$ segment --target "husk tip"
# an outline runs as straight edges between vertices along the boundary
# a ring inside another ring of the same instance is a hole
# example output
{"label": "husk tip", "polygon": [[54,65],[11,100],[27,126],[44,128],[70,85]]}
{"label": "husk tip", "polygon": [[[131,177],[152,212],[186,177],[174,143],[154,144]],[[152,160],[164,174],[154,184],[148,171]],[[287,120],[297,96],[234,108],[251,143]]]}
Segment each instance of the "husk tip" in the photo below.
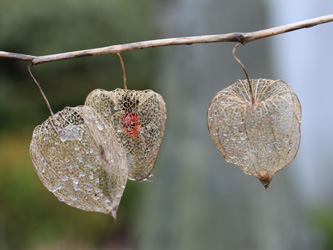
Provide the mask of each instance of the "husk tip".
{"label": "husk tip", "polygon": [[109,213],[114,219],[115,221],[117,218],[117,213],[118,207],[115,207],[111,209]]}
{"label": "husk tip", "polygon": [[269,187],[269,185],[273,177],[273,175],[272,175],[266,170],[261,170],[258,175],[257,177],[264,186],[264,187],[267,191]]}

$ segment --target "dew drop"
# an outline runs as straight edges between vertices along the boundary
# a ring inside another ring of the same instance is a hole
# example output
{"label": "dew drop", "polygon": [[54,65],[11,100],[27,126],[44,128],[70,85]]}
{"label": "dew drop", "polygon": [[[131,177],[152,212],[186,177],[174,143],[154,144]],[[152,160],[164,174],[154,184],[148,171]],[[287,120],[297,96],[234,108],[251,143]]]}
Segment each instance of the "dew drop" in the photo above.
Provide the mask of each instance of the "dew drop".
{"label": "dew drop", "polygon": [[57,181],[54,185],[52,192],[54,192],[61,189],[62,187],[60,183],[58,182]]}
{"label": "dew drop", "polygon": [[97,126],[97,127],[99,130],[103,130],[104,128],[104,127],[100,122]]}
{"label": "dew drop", "polygon": [[93,180],[92,179],[94,178],[94,174],[92,172],[89,176],[89,179]]}
{"label": "dew drop", "polygon": [[78,163],[74,162],[71,162],[67,167],[70,173],[74,172],[73,171],[73,168],[77,168],[78,167]]}
{"label": "dew drop", "polygon": [[80,154],[76,156],[77,160],[81,163],[82,163],[84,159],[83,160],[82,154],[81,156]]}
{"label": "dew drop", "polygon": [[78,184],[73,183],[74,190],[76,191],[80,191],[81,189],[78,185]]}
{"label": "dew drop", "polygon": [[79,173],[79,177],[84,177],[86,175],[85,172],[81,171]]}
{"label": "dew drop", "polygon": [[93,198],[94,200],[98,200],[99,198],[98,194],[94,193],[96,194],[93,194]]}
{"label": "dew drop", "polygon": [[73,182],[74,184],[78,184],[79,182],[78,178],[74,177],[72,177]]}
{"label": "dew drop", "polygon": [[57,197],[60,202],[64,202],[64,198],[59,196]]}
{"label": "dew drop", "polygon": [[67,176],[63,174],[62,176],[61,174],[61,178],[63,181],[67,181],[68,179],[68,177]]}
{"label": "dew drop", "polygon": [[78,196],[74,195],[71,195],[70,198],[74,201],[78,199]]}

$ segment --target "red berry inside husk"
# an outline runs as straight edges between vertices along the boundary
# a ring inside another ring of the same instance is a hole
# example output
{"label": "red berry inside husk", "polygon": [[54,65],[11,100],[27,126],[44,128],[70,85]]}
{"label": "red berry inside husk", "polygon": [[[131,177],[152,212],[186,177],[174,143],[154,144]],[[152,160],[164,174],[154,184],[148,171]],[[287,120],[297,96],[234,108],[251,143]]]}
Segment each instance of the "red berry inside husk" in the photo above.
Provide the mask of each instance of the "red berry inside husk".
{"label": "red berry inside husk", "polygon": [[123,130],[131,137],[133,138],[137,138],[139,136],[141,127],[140,122],[140,118],[139,114],[131,112],[125,112],[125,113],[122,117],[122,122],[121,120]]}
{"label": "red berry inside husk", "polygon": [[151,90],[146,90],[142,91],[118,89],[111,91],[100,90],[98,89],[90,93],[86,100],[86,105],[93,107],[117,133],[117,140],[122,143],[126,151],[127,160],[127,164],[129,171],[129,179],[139,181],[144,181],[148,179],[154,167],[161,145],[164,132],[166,117],[166,110],[165,103],[161,95]]}

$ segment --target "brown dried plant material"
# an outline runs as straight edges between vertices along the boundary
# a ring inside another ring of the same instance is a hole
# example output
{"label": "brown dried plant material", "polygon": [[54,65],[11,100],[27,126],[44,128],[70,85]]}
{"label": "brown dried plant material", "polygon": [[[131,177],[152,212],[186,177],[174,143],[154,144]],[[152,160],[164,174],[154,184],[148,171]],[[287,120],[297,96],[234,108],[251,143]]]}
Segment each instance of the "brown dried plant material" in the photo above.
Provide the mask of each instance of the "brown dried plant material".
{"label": "brown dried plant material", "polygon": [[299,149],[301,130],[301,105],[296,95],[289,87],[286,83],[280,80],[260,79],[251,80],[254,98],[254,102],[252,105],[248,81],[246,80],[237,80],[237,82],[217,93],[209,105],[207,116],[207,120],[209,131],[214,142],[224,158],[227,162],[235,164],[246,174],[253,175],[259,179],[267,189],[269,184],[276,172],[288,165],[295,157]]}
{"label": "brown dried plant material", "polygon": [[42,124],[35,128],[30,146],[30,155],[38,175],[45,187],[59,199],[69,205],[82,210],[111,214],[115,218],[118,207],[126,184],[128,172],[126,161],[126,154],[121,145],[117,142],[115,133],[95,111],[93,108],[86,106],[80,106],[72,108],[68,107],[50,117]]}
{"label": "brown dried plant material", "polygon": [[85,104],[92,107],[105,119],[107,123],[112,125],[118,135],[119,141],[125,147],[127,155],[127,162],[129,170],[129,179],[139,181],[143,181],[147,179],[154,167],[161,144],[164,133],[166,114],[166,109],[164,100],[160,95],[151,90],[138,91],[132,90],[117,89],[113,91],[108,91],[97,89],[88,94]]}

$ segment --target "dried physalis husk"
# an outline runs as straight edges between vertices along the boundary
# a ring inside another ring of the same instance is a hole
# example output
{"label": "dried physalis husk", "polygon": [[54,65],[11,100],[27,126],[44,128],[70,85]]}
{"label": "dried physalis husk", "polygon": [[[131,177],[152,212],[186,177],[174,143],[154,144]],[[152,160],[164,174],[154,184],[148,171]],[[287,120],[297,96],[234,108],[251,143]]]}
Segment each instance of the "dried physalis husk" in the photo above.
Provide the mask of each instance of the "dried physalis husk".
{"label": "dried physalis husk", "polygon": [[117,89],[113,91],[108,91],[97,89],[88,94],[85,104],[94,108],[105,119],[107,123],[112,125],[117,133],[120,143],[124,145],[127,153],[127,162],[129,170],[129,179],[139,181],[143,181],[147,179],[154,167],[161,144],[164,133],[166,114],[165,102],[160,95],[151,90],[138,91],[132,90]]}
{"label": "dried physalis husk", "polygon": [[247,80],[237,80],[237,82],[217,93],[208,108],[207,119],[208,126],[212,139],[226,161],[237,165],[246,174],[253,175],[259,179],[267,189],[275,173],[289,164],[295,157],[299,148],[301,131],[301,105],[296,95],[289,87],[286,83],[280,80],[260,79],[251,80],[254,98],[254,103],[251,102],[251,96]]}
{"label": "dried physalis husk", "polygon": [[128,172],[126,161],[126,154],[116,138],[116,134],[95,111],[93,108],[86,106],[80,106],[72,108],[68,107],[50,117],[42,124],[35,128],[30,146],[30,155],[38,175],[45,187],[55,195],[60,200],[71,206],[83,210],[110,214],[115,218],[118,207],[126,184]]}

